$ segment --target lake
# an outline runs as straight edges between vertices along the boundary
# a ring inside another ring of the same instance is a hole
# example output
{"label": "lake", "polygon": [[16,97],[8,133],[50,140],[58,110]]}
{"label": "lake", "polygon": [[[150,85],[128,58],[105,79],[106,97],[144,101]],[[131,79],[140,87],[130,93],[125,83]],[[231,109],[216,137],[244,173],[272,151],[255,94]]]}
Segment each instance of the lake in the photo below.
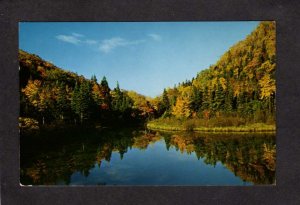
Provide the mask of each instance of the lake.
{"label": "lake", "polygon": [[275,134],[271,133],[222,133],[168,132],[152,131],[141,129],[108,129],[98,130],[94,129],[72,128],[73,129],[43,130],[35,134],[21,134],[21,157],[20,182],[24,185],[238,185],[275,184],[276,149]]}

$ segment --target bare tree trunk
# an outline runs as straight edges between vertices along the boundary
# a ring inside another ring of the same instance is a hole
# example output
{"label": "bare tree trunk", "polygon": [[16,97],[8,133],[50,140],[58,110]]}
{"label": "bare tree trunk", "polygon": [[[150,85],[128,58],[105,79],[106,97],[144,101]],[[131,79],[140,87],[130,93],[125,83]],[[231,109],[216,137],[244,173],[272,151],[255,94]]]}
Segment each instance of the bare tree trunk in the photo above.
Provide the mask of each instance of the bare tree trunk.
{"label": "bare tree trunk", "polygon": [[43,126],[45,124],[44,115],[42,118]]}

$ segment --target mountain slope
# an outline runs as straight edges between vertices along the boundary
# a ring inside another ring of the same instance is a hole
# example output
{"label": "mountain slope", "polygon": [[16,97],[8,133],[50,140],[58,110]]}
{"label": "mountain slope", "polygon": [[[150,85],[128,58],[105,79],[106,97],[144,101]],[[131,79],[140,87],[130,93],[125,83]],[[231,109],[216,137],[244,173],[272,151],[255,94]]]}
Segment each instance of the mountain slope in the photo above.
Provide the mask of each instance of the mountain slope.
{"label": "mountain slope", "polygon": [[171,103],[167,110],[168,114],[181,118],[195,116],[203,117],[203,115],[207,117],[232,114],[257,120],[266,122],[268,120],[273,121],[275,117],[275,68],[276,64],[275,41],[275,22],[261,22],[256,29],[244,39],[233,46],[213,65],[197,74],[196,78],[189,81],[184,82],[173,88],[169,88],[167,91]]}

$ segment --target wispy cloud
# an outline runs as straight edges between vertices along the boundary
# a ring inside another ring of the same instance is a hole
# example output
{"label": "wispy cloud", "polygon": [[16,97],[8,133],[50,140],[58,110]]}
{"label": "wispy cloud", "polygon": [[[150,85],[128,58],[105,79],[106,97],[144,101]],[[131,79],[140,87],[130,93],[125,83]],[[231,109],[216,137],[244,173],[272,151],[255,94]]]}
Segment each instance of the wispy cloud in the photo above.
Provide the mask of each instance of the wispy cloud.
{"label": "wispy cloud", "polygon": [[84,37],[84,35],[82,34],[77,33],[73,33],[71,34],[75,37]]}
{"label": "wispy cloud", "polygon": [[[57,39],[64,42],[76,45],[83,45],[94,46],[98,47],[99,51],[103,52],[104,53],[108,53],[117,48],[118,47],[125,47],[133,45],[137,45],[145,42],[148,41],[147,38],[143,39],[132,40],[128,40],[120,37],[114,37],[112,38],[99,41],[92,39],[90,39],[84,35],[79,33],[73,33],[70,35],[66,35],[60,34],[62,35],[57,35],[56,38]],[[160,41],[163,39],[160,35],[152,33],[147,35],[149,37],[153,40],[156,41]]]}
{"label": "wispy cloud", "polygon": [[152,33],[153,34],[148,34],[148,35],[152,40],[157,41],[161,41],[162,39],[162,37],[160,35]]}
{"label": "wispy cloud", "polygon": [[77,45],[78,44],[82,41],[76,37],[72,35],[57,35],[56,38],[61,41]]}
{"label": "wispy cloud", "polygon": [[101,52],[108,53],[114,49],[118,47],[123,47],[132,45],[136,45],[145,42],[145,40],[135,40],[131,41],[118,37],[113,37],[115,38],[107,39],[103,40],[99,46],[99,49]]}
{"label": "wispy cloud", "polygon": [[82,34],[77,33],[73,33],[70,35],[57,35],[56,38],[61,41],[68,43],[75,44],[75,45],[82,44],[93,45],[98,44],[98,41],[92,39],[88,39]]}
{"label": "wispy cloud", "polygon": [[98,43],[98,41],[90,39],[86,39],[84,42],[89,45],[94,45]]}

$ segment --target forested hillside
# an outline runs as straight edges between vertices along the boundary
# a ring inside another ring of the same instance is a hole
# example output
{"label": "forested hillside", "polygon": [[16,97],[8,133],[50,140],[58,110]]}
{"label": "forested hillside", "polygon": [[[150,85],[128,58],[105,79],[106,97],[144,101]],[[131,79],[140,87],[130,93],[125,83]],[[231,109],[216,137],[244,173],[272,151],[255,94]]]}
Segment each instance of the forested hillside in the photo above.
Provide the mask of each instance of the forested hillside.
{"label": "forested hillside", "polygon": [[198,73],[194,79],[183,82],[172,88],[165,90],[161,98],[164,106],[165,112],[164,116],[174,116],[177,118],[205,118],[233,116],[238,117],[255,122],[267,122],[274,125],[275,119],[275,67],[276,63],[275,46],[275,22],[261,22],[257,28],[244,40],[239,42],[233,46],[220,58],[216,64],[210,66],[209,68]]}
{"label": "forested hillside", "polygon": [[198,126],[209,126],[208,121],[212,123],[214,119],[218,119],[216,126],[237,126],[249,123],[260,123],[275,124],[275,67],[276,63],[275,36],[275,22],[261,22],[257,28],[243,40],[234,45],[213,65],[197,74],[193,79],[180,83],[172,88],[165,89],[161,96],[151,99],[132,91],[121,90],[118,82],[114,89],[110,88],[104,76],[99,83],[95,75],[90,79],[86,79],[82,76],[61,69],[35,55],[19,50],[20,72],[20,98],[21,104],[20,116],[34,119],[43,124],[58,122],[73,124],[88,122],[98,122],[110,125],[119,121],[128,122],[143,122],[150,119],[161,118],[155,123],[174,123],[172,119],[179,120],[179,125],[183,120],[194,119],[199,120]]}
{"label": "forested hillside", "polygon": [[98,83],[96,76],[94,74],[90,80],[71,72],[65,71],[46,61],[42,60],[39,56],[19,50],[20,76],[20,116],[37,120],[42,124],[46,124],[62,122],[72,124],[78,124],[86,122],[100,122],[106,124],[111,124],[117,121],[128,122],[140,122],[154,115],[154,111],[145,97],[138,94],[132,91],[128,92],[120,89],[118,82],[114,89],[110,88],[105,77]]}

